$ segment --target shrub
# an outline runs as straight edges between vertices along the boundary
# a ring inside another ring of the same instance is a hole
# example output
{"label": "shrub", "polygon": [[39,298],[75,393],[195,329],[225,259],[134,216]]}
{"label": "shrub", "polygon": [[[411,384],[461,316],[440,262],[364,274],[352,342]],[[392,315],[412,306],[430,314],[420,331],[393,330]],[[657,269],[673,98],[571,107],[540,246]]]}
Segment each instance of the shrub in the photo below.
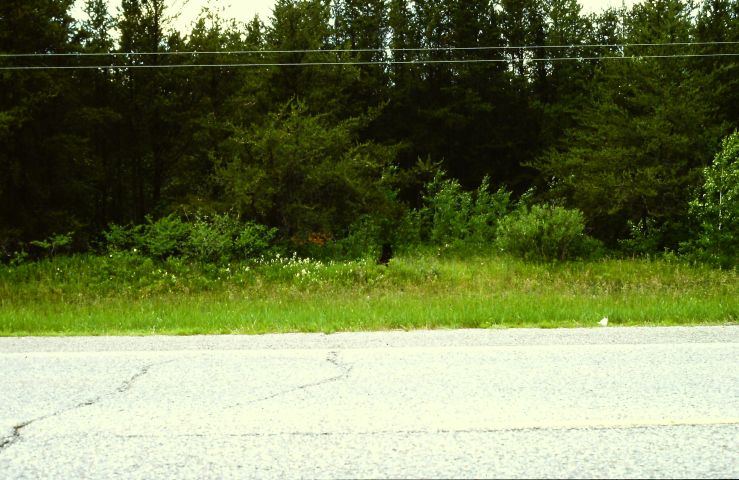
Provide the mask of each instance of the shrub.
{"label": "shrub", "polygon": [[581,211],[548,205],[535,205],[530,208],[523,207],[498,222],[496,243],[502,251],[528,260],[539,261],[565,260],[592,255],[597,250],[597,242],[584,234],[584,217]]}
{"label": "shrub", "polygon": [[489,179],[486,175],[476,193],[475,201],[470,214],[469,223],[470,239],[478,243],[484,244],[493,241],[496,236],[497,227],[500,220],[510,213],[512,207],[511,198],[511,192],[506,190],[502,187],[490,194]]}
{"label": "shrub", "polygon": [[142,246],[150,256],[163,259],[183,253],[184,247],[190,232],[190,227],[177,216],[173,214],[171,214],[154,222],[150,216],[146,217],[147,223],[143,228],[141,239]]}
{"label": "shrub", "polygon": [[72,243],[74,232],[70,232],[65,234],[54,234],[45,240],[39,241],[31,241],[30,245],[37,247],[43,250],[49,258],[62,251]]}
{"label": "shrub", "polygon": [[277,229],[252,222],[246,222],[239,227],[238,234],[234,241],[234,253],[238,258],[253,259],[273,254],[276,249],[273,243],[277,233]]}
{"label": "shrub", "polygon": [[143,225],[131,226],[123,226],[115,224],[110,224],[107,229],[103,232],[103,236],[105,245],[110,252],[128,251],[136,248],[141,250],[142,244],[141,233],[142,235]]}
{"label": "shrub", "polygon": [[173,214],[155,221],[148,217],[146,225],[128,226],[110,225],[103,235],[109,252],[137,252],[154,259],[167,259],[172,257],[187,258],[207,263],[224,263],[231,260],[255,259],[273,254],[274,247],[273,243],[278,230],[251,222],[242,222],[234,215],[226,213],[210,215],[195,214],[192,221],[184,221]]}
{"label": "shrub", "polygon": [[380,248],[382,234],[381,229],[380,220],[371,215],[363,215],[349,227],[349,231],[347,236],[335,242],[335,249],[333,253],[333,258],[354,259],[377,256]]}
{"label": "shrub", "polygon": [[239,234],[240,224],[237,219],[227,214],[216,214],[212,216],[202,215],[196,215],[195,219],[189,226],[190,230],[185,249],[185,253],[188,257],[209,263],[224,263],[236,253],[234,243]]}
{"label": "shrub", "polygon": [[489,178],[485,177],[476,192],[464,191],[457,179],[445,179],[438,174],[427,187],[427,192],[424,197],[425,205],[420,211],[420,225],[422,235],[433,245],[454,244],[475,244],[480,245],[493,241],[495,237],[498,221],[510,211],[510,193],[502,188],[494,193],[490,193]]}
{"label": "shrub", "polygon": [[632,256],[644,256],[658,252],[663,233],[664,226],[657,227],[656,222],[653,218],[647,217],[646,219],[642,219],[637,222],[627,221],[629,232],[629,238],[618,241],[619,245],[624,252]]}
{"label": "shrub", "polygon": [[428,186],[428,192],[424,199],[426,203],[426,214],[429,227],[429,239],[431,243],[438,244],[453,243],[458,240],[463,240],[469,236],[469,219],[473,203],[471,192],[463,191],[459,182],[455,179],[444,179],[438,174]]}

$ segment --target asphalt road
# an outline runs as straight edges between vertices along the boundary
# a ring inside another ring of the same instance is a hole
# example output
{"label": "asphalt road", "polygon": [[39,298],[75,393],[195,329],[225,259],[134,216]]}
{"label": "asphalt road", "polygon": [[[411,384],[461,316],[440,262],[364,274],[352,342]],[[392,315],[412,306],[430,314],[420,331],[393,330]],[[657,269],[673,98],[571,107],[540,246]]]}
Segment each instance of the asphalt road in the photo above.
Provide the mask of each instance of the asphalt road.
{"label": "asphalt road", "polygon": [[482,330],[296,335],[171,337],[0,338],[0,478],[428,478],[532,477],[625,478],[739,478],[739,327],[651,328],[605,328],[577,330]]}

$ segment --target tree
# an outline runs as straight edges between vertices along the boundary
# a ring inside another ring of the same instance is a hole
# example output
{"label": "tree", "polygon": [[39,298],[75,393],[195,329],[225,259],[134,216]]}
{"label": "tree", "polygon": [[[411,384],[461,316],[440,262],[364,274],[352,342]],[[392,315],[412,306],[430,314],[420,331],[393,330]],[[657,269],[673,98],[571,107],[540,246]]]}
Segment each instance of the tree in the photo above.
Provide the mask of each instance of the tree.
{"label": "tree", "polygon": [[270,54],[267,60],[271,63],[285,63],[289,65],[270,68],[266,75],[264,87],[268,89],[270,110],[274,107],[293,100],[301,101],[313,113],[340,112],[346,103],[343,90],[345,83],[342,77],[343,68],[300,66],[304,63],[329,62],[339,60],[335,52],[320,52],[336,47],[332,43],[331,13],[329,0],[277,0],[273,10],[273,16],[265,34],[265,45],[268,50],[276,50],[281,53]]}
{"label": "tree", "polygon": [[701,46],[696,52],[707,55],[716,55],[703,58],[697,63],[699,71],[712,77],[710,91],[718,93],[715,98],[721,99],[717,106],[720,118],[735,127],[739,126],[739,61],[734,57],[721,55],[735,53],[735,45],[727,42],[739,42],[739,3],[731,0],[707,0],[701,3],[701,7],[696,20],[695,37],[697,42],[716,42]]}
{"label": "tree", "polygon": [[695,245],[706,259],[713,263],[729,268],[739,265],[739,130],[725,138],[721,149],[710,165],[703,170],[704,181],[699,196],[690,203],[690,214],[700,223],[700,232]]}
{"label": "tree", "polygon": [[[543,68],[543,75],[537,76],[534,88],[544,114],[542,137],[542,144],[549,146],[556,142],[564,131],[575,126],[575,116],[583,107],[586,101],[586,93],[593,76],[594,66],[591,62],[585,61],[552,60],[538,62]],[[533,53],[538,57],[552,59],[586,57],[592,56],[595,52],[584,45],[588,43],[588,33],[593,29],[590,20],[581,15],[581,8],[576,0],[555,0],[546,3],[544,8],[545,22],[545,44],[547,48],[539,49]]]}
{"label": "tree", "polygon": [[[550,179],[553,191],[584,212],[591,228],[597,236],[611,244],[628,235],[630,224],[653,224],[660,237],[656,243],[659,248],[674,248],[686,238],[685,220],[688,207],[687,192],[698,185],[701,169],[708,163],[715,139],[720,137],[723,126],[715,121],[714,102],[706,101],[709,79],[690,70],[686,60],[659,58],[615,60],[603,63],[597,71],[590,102],[577,117],[580,127],[568,130],[561,145],[545,153],[536,164],[545,177]],[[680,42],[689,40],[691,33],[690,6],[678,0],[656,0],[635,6],[627,19],[628,43]]]}
{"label": "tree", "polygon": [[[122,134],[125,168],[130,183],[129,189],[132,212],[123,214],[125,220],[133,219],[138,223],[143,222],[145,215],[163,207],[162,193],[166,189],[176,156],[179,125],[175,120],[176,105],[172,101],[174,91],[178,86],[171,71],[157,68],[173,60],[159,54],[170,50],[169,40],[177,44],[177,35],[166,37],[165,30],[170,20],[165,0],[122,0],[118,28],[120,36],[120,54],[124,52],[128,67],[121,71],[121,82],[124,93],[119,108],[127,122]],[[148,65],[155,68],[140,68]]]}
{"label": "tree", "polygon": [[388,170],[393,160],[393,149],[369,142],[356,143],[357,131],[364,121],[351,119],[335,124],[325,115],[311,115],[303,103],[290,102],[277,112],[270,114],[261,125],[236,127],[233,135],[223,143],[218,153],[216,174],[223,187],[226,200],[244,217],[279,229],[286,237],[301,240],[314,233],[336,237],[344,236],[349,226],[362,215],[378,210],[387,197]]}
{"label": "tree", "polygon": [[[0,71],[0,249],[15,249],[18,242],[47,237],[53,233],[75,230],[83,223],[88,197],[79,176],[85,168],[84,144],[82,139],[68,131],[69,112],[75,109],[69,75],[59,72],[15,70]],[[0,3],[0,54],[40,54],[69,52],[75,48],[73,20],[69,14],[72,0],[8,0]],[[24,66],[40,65],[37,57],[0,59],[3,65]]]}
{"label": "tree", "polygon": [[386,57],[385,49],[388,32],[388,22],[385,0],[336,0],[333,9],[333,44],[339,49],[346,49],[351,51],[341,53],[341,60],[360,63],[360,65],[341,67],[346,69],[347,84],[343,87],[346,93],[348,115],[359,115],[382,104],[387,94],[388,72],[384,64]]}
{"label": "tree", "polygon": [[[163,194],[164,210],[177,209],[215,211],[228,209],[220,197],[221,191],[214,179],[214,153],[220,144],[233,134],[232,126],[235,122],[252,123],[261,117],[265,101],[258,96],[264,90],[262,70],[255,68],[238,68],[228,66],[178,69],[168,73],[172,86],[168,103],[174,107],[168,110],[169,121],[177,126],[178,137]],[[218,64],[259,62],[253,55],[236,56],[227,52],[263,49],[262,36],[263,26],[257,16],[248,24],[244,33],[234,21],[227,21],[216,12],[204,9],[186,38],[182,40],[181,48],[190,52],[210,52],[178,57],[179,61],[195,64],[201,63]]]}

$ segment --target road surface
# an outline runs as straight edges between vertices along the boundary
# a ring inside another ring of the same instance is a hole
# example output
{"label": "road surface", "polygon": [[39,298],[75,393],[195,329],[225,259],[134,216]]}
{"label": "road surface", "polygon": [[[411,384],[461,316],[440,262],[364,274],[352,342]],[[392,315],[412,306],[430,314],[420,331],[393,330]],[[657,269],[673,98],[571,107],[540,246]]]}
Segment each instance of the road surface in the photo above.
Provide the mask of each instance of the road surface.
{"label": "road surface", "polygon": [[0,478],[400,478],[561,477],[738,478],[739,470],[739,327],[476,330],[246,336],[150,337],[0,338]]}

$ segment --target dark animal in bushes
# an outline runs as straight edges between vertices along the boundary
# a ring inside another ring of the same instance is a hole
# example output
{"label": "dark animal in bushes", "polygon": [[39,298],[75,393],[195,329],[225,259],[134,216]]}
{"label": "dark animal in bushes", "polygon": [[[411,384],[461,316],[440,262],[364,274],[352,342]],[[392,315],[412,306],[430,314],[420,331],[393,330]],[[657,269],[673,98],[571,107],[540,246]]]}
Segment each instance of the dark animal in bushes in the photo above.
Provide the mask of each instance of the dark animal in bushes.
{"label": "dark animal in bushes", "polygon": [[393,255],[392,246],[388,243],[384,243],[381,248],[380,256],[378,260],[378,264],[384,265],[388,265],[389,262]]}

